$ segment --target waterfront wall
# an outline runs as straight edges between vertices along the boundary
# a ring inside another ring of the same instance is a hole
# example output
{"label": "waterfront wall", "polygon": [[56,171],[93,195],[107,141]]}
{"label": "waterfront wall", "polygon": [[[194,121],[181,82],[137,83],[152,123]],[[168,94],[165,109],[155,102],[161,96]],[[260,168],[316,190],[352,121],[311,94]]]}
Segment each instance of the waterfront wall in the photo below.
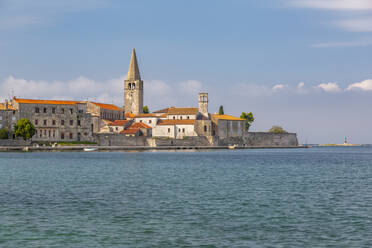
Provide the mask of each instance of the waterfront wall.
{"label": "waterfront wall", "polygon": [[125,136],[121,134],[95,134],[94,137],[96,142],[101,146],[147,146],[146,137],[131,137]]}
{"label": "waterfront wall", "polygon": [[246,132],[243,137],[238,137],[220,138],[213,141],[214,145],[226,146],[231,145],[248,146],[252,146],[283,147],[298,146],[297,133],[284,133],[282,134],[278,133],[256,132]]}
{"label": "waterfront wall", "polygon": [[211,145],[207,138],[203,136],[196,136],[194,137],[188,137],[183,139],[179,139],[159,138],[153,138],[154,146],[158,147],[165,146],[211,146]]}
{"label": "waterfront wall", "polygon": [[104,133],[95,135],[95,141],[101,146],[148,146],[152,147],[173,146],[229,146],[233,145],[244,146],[271,147],[293,147],[298,146],[297,134],[293,133],[278,134],[261,132],[249,132],[239,137],[235,137],[221,138],[209,136],[202,136],[186,137],[182,139],[167,138],[167,137],[162,138],[158,137],[154,138],[144,137],[130,137],[119,134],[108,134]]}
{"label": "waterfront wall", "polygon": [[0,146],[8,147],[23,146],[29,146],[31,145],[31,141],[25,141],[21,139],[0,139]]}

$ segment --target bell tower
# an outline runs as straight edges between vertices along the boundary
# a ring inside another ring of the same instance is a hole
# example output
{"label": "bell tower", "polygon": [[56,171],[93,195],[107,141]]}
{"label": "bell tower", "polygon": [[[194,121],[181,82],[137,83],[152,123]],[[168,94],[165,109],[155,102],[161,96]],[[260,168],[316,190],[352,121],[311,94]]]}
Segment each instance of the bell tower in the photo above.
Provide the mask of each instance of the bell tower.
{"label": "bell tower", "polygon": [[125,113],[139,114],[143,112],[143,82],[141,79],[140,73],[136,56],[135,50],[133,47],[128,73],[126,78],[124,81],[124,107]]}
{"label": "bell tower", "polygon": [[198,94],[199,102],[199,110],[198,108],[199,113],[206,117],[208,117],[208,93],[200,93]]}

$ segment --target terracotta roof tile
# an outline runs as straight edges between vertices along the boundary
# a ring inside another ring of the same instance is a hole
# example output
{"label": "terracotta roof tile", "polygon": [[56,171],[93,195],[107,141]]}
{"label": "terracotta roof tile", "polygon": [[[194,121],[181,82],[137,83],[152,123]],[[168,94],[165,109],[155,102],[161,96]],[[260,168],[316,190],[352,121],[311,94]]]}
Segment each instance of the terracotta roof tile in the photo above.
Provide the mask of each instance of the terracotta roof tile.
{"label": "terracotta roof tile", "polygon": [[135,133],[139,132],[139,128],[135,129],[127,129],[120,132],[120,134],[137,134]]}
{"label": "terracotta roof tile", "polygon": [[151,113],[147,113],[145,114],[144,113],[140,114],[134,115],[134,118],[143,118],[150,117],[148,118],[153,117],[158,117],[158,115]]}
{"label": "terracotta roof tile", "polygon": [[14,99],[17,103],[34,104],[54,104],[69,105],[73,105],[79,103],[83,103],[79,101],[61,100],[47,100],[29,99],[24,99],[14,98]]}
{"label": "terracotta roof tile", "polygon": [[225,120],[234,120],[241,121],[245,121],[245,119],[243,119],[229,115],[225,115],[213,114],[212,116],[216,118],[216,119]]}
{"label": "terracotta roof tile", "polygon": [[168,109],[168,115],[196,115],[198,111],[198,109],[196,108],[177,108],[173,107]]}
{"label": "terracotta roof tile", "polygon": [[122,108],[119,107],[112,104],[107,104],[101,103],[91,102],[94,104],[100,107],[101,108],[105,109],[118,111],[122,111]]}
{"label": "terracotta roof tile", "polygon": [[137,122],[134,123],[127,128],[130,129],[136,129],[140,128],[151,129],[151,127],[143,123]]}
{"label": "terracotta roof tile", "polygon": [[158,123],[158,125],[194,125],[195,121],[196,120],[191,119],[185,120],[176,120],[170,119],[172,120],[160,120]]}
{"label": "terracotta roof tile", "polygon": [[123,126],[129,122],[129,120],[116,120],[108,124],[110,126]]}
{"label": "terracotta roof tile", "polygon": [[166,109],[162,109],[154,112],[152,113],[168,113],[169,108],[164,108]]}

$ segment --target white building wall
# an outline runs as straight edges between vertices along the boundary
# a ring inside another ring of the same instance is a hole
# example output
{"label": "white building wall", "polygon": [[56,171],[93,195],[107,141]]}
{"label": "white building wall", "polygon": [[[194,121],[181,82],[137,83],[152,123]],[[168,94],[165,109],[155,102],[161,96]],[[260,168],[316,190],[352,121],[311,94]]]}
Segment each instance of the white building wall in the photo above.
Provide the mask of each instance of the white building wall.
{"label": "white building wall", "polygon": [[194,130],[194,125],[176,125],[175,128],[176,137],[177,139],[181,139],[185,137],[196,136],[197,136],[197,134]]}
{"label": "white building wall", "polygon": [[154,126],[156,127],[152,129],[152,136],[155,137],[164,137],[175,138],[175,125],[157,125],[159,126]]}
{"label": "white building wall", "polygon": [[135,122],[141,122],[153,128],[157,125],[158,119],[157,117],[138,117],[134,118],[135,120]]}
{"label": "white building wall", "polygon": [[168,115],[167,119],[174,119],[178,120],[180,119],[184,120],[191,119],[196,119],[196,115]]}

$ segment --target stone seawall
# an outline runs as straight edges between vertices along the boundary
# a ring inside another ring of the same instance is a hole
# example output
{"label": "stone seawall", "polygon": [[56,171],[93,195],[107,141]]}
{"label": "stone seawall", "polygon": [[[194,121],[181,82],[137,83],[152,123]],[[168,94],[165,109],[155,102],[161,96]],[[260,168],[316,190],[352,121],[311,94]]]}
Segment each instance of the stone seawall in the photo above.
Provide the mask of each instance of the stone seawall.
{"label": "stone seawall", "polygon": [[8,147],[23,146],[30,146],[31,142],[32,141],[26,141],[19,139],[0,139],[0,146]]}
{"label": "stone seawall", "polygon": [[97,134],[93,137],[99,146],[147,146],[146,137],[127,137],[123,135],[119,134]]}
{"label": "stone seawall", "polygon": [[157,138],[139,137],[129,137],[119,134],[99,134],[95,135],[95,141],[101,146],[148,146],[152,147],[173,146],[215,146],[213,147],[222,146],[230,146],[235,145],[239,146],[276,147],[293,147],[298,146],[297,134],[293,133],[277,134],[261,132],[250,132],[241,137],[231,137],[222,139],[215,137],[208,137],[203,136],[193,137],[188,137],[184,139]]}
{"label": "stone seawall", "polygon": [[185,139],[173,139],[157,138],[153,138],[154,144],[156,147],[167,146],[211,146],[211,145],[207,138],[202,136],[198,136],[200,137],[188,137]]}
{"label": "stone seawall", "polygon": [[283,147],[298,146],[297,133],[287,133],[281,134],[277,133],[257,132],[249,132],[245,133],[243,137],[231,137],[223,139],[216,139],[213,143],[222,146],[236,145],[243,146],[255,146],[266,147],[264,146],[271,147]]}

